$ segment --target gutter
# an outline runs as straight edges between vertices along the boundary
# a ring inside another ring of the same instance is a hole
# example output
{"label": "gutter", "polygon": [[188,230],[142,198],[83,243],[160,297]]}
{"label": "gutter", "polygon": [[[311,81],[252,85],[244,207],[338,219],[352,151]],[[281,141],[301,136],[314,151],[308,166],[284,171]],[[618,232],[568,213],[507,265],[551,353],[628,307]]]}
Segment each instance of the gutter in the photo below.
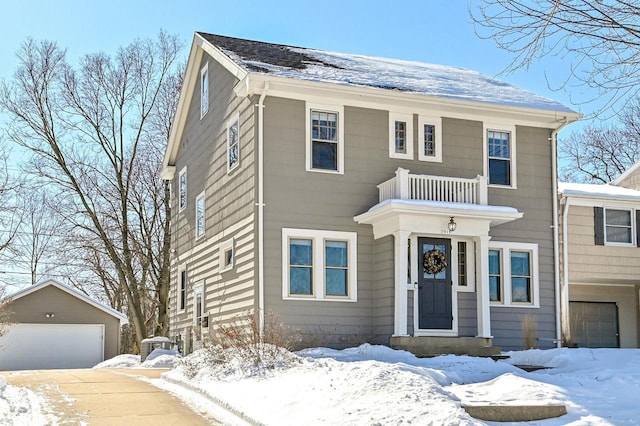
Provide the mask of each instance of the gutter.
{"label": "gutter", "polygon": [[563,210],[563,221],[562,225],[563,241],[563,263],[562,294],[561,315],[563,328],[568,341],[571,337],[571,333],[569,321],[569,259],[568,248],[569,244],[568,239],[568,215],[571,202],[571,198],[567,197],[564,195],[561,197],[565,200]]}
{"label": "gutter", "polygon": [[258,321],[260,340],[264,338],[264,320],[265,316],[264,309],[264,204],[264,109],[264,102],[269,86],[269,82],[265,82],[264,86],[257,105],[258,109],[258,200],[257,204],[258,208],[258,317]]}

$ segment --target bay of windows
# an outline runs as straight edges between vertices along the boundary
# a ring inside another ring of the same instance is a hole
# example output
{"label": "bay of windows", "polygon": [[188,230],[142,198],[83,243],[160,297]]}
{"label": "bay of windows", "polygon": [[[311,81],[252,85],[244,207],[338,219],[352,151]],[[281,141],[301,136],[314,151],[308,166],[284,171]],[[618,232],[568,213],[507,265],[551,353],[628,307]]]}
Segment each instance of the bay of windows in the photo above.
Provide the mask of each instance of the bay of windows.
{"label": "bay of windows", "polygon": [[538,249],[536,244],[492,242],[488,253],[489,279],[489,298],[493,305],[539,307],[539,300],[537,254]]}

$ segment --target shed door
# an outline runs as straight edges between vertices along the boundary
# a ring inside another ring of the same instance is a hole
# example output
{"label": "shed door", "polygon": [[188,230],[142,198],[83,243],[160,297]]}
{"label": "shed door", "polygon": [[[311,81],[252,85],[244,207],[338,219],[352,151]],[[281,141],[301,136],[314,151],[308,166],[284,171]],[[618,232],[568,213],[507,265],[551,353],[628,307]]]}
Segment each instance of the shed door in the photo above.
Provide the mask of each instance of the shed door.
{"label": "shed door", "polygon": [[15,324],[10,326],[7,334],[0,338],[0,370],[52,369],[71,368],[84,368],[91,367],[104,360],[104,325],[100,324]]}
{"label": "shed door", "polygon": [[616,302],[570,302],[571,331],[573,338],[579,347],[598,348],[619,348],[618,308]]}

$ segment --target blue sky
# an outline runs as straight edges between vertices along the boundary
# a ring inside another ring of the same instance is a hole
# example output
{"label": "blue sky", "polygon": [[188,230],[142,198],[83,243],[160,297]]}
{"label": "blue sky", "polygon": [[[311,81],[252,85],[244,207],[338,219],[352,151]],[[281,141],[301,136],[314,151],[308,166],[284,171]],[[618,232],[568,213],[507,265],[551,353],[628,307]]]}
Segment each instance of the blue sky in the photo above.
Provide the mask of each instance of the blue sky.
{"label": "blue sky", "polygon": [[343,52],[379,56],[470,68],[561,102],[577,111],[588,114],[588,107],[572,104],[571,99],[585,94],[550,90],[546,78],[557,84],[567,74],[569,63],[555,58],[549,58],[529,70],[507,75],[499,75],[512,59],[509,54],[498,49],[491,40],[481,40],[476,35],[467,9],[474,6],[477,0],[403,0],[395,2],[376,0],[325,0],[312,2],[303,0],[231,1],[210,0],[184,1],[114,0],[99,2],[68,0],[21,0],[4,3],[0,22],[0,78],[11,78],[17,63],[15,53],[28,37],[51,40],[66,48],[72,61],[87,53],[101,51],[109,53],[137,38],[154,37],[161,28],[179,36],[185,43],[185,59],[194,31],[202,31],[244,38]]}

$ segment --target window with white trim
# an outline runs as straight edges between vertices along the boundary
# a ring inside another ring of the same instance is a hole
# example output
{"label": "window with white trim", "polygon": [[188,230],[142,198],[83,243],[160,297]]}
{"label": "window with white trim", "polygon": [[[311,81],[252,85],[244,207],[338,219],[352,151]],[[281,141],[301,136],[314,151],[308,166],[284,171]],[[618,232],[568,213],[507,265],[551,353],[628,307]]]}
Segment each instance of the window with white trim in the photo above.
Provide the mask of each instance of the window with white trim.
{"label": "window with white trim", "polygon": [[409,159],[413,159],[413,115],[409,114],[389,113],[389,156],[392,158]]}
{"label": "window with white trim", "polygon": [[340,106],[307,105],[306,114],[306,171],[312,171],[344,174],[344,143],[343,114],[344,108]]}
{"label": "window with white trim", "polygon": [[229,172],[236,168],[240,163],[240,137],[239,118],[239,114],[237,114],[233,119],[229,121],[227,128],[227,172]]}
{"label": "window with white trim", "polygon": [[219,268],[221,272],[233,269],[234,265],[235,256],[234,249],[234,239],[232,238],[221,243],[219,247]]}
{"label": "window with white trim", "polygon": [[485,161],[485,176],[487,176],[489,185],[512,188],[516,188],[516,155],[515,126],[511,125],[501,125],[495,126],[485,124],[484,129]]}
{"label": "window with white trim", "polygon": [[539,307],[538,251],[538,245],[526,243],[498,242],[492,241],[489,246],[489,292],[490,302],[495,306]]}
{"label": "window with white trim", "polygon": [[196,238],[199,238],[205,235],[205,195],[204,191],[198,195],[196,199],[196,207],[195,211],[196,217]]}
{"label": "window with white trim", "polygon": [[418,160],[423,161],[442,162],[442,134],[441,127],[442,120],[438,117],[430,117],[419,115],[419,137]]}
{"label": "window with white trim", "polygon": [[197,332],[202,328],[208,328],[208,316],[205,310],[205,305],[204,284],[201,282],[194,286],[194,295],[193,324],[198,328]]}
{"label": "window with white trim", "polygon": [[357,234],[353,232],[325,231],[316,230],[283,228],[282,234],[283,248],[283,299],[296,300],[323,300],[357,302],[357,256],[356,252],[357,242]]}
{"label": "window with white trim", "polygon": [[209,89],[208,64],[207,62],[201,70],[200,75],[200,85],[201,93],[200,91],[201,99],[201,119],[208,112],[209,106]]}
{"label": "window with white trim", "polygon": [[609,245],[634,245],[633,236],[633,229],[632,210],[628,209],[616,209],[604,208],[605,226],[605,243]]}
{"label": "window with white trim", "polygon": [[177,307],[178,312],[184,312],[186,308],[187,290],[187,286],[188,284],[186,267],[187,266],[183,265],[178,268],[178,283],[177,290],[178,288]]}
{"label": "window with white trim", "polygon": [[187,170],[186,166],[181,169],[179,173],[178,186],[179,186],[178,191],[179,197],[179,211],[182,211],[186,207],[187,203]]}

